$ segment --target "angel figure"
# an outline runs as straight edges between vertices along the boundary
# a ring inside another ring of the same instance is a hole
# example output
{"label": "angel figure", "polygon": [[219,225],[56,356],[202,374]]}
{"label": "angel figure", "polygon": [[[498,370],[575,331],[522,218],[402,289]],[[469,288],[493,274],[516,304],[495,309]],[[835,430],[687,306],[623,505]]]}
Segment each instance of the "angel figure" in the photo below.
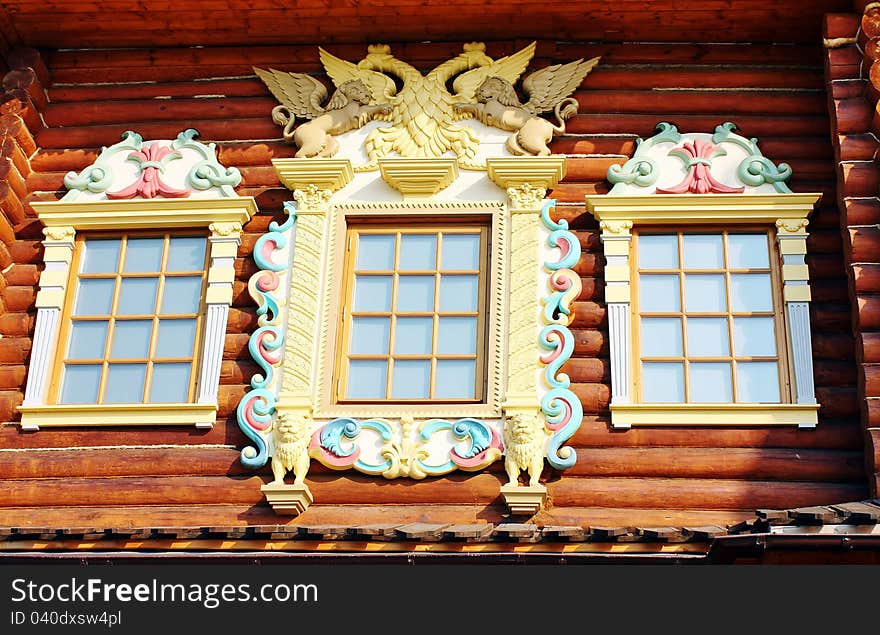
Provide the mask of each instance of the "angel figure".
{"label": "angel figure", "polygon": [[[306,74],[285,72],[272,69],[253,69],[281,104],[272,110],[272,118],[275,123],[282,126],[285,141],[294,143],[297,147],[296,157],[331,157],[339,150],[339,143],[332,137],[359,128],[377,116],[388,114],[392,107],[390,103],[376,103],[373,90],[361,79],[350,79],[339,84],[325,107],[320,106],[327,96],[327,90],[322,83]],[[297,118],[310,120],[294,129]],[[384,88],[388,82],[379,80]],[[383,97],[391,96],[386,92]]]}
{"label": "angel figure", "polygon": [[[474,93],[475,104],[468,102],[455,104],[456,111],[474,116],[484,124],[512,132],[506,143],[507,148],[513,155],[546,156],[552,154],[548,146],[554,136],[565,133],[565,122],[578,111],[578,102],[571,95],[601,58],[597,57],[586,61],[578,60],[565,64],[557,64],[534,72],[524,79],[523,88],[530,98],[524,105],[520,101],[513,85],[507,78],[492,75],[483,80]],[[553,111],[557,124],[538,116],[543,113]]]}

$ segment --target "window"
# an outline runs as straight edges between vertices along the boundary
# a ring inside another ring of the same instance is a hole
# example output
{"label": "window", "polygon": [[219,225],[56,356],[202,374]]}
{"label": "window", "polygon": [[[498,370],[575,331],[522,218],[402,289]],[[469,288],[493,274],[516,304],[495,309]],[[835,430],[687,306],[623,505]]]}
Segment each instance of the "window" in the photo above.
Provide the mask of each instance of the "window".
{"label": "window", "polygon": [[345,293],[340,330],[342,343],[337,368],[337,402],[481,402],[485,400],[486,316],[486,281],[488,238],[488,226],[416,225],[405,227],[385,225],[354,225],[348,229],[348,252],[345,265]]}
{"label": "window", "polygon": [[788,389],[781,288],[769,231],[737,231],[638,232],[634,238],[637,274],[637,291],[634,295],[637,367],[640,378],[636,383],[636,398],[643,403],[781,403],[791,401]]}
{"label": "window", "polygon": [[204,313],[204,301],[207,239],[205,235],[149,234],[130,233],[114,237],[103,235],[78,237],[73,260],[71,284],[74,290],[66,304],[56,367],[59,371],[49,401],[61,404],[186,403],[194,400],[196,373],[192,367],[197,355],[196,345]]}

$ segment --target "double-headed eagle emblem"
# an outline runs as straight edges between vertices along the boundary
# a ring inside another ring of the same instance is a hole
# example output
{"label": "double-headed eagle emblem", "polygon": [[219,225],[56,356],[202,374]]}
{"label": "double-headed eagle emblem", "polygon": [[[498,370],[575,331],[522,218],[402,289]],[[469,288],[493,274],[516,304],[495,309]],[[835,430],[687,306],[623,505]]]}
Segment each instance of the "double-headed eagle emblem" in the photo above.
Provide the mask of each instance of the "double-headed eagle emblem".
{"label": "double-headed eagle emblem", "polygon": [[[355,168],[360,171],[376,169],[380,158],[396,155],[411,158],[431,158],[453,152],[462,168],[484,169],[477,156],[480,141],[472,128],[457,123],[471,117],[487,125],[511,132],[506,144],[512,155],[549,156],[552,136],[565,133],[565,121],[577,112],[578,102],[571,96],[600,58],[550,66],[531,73],[521,85],[529,100],[522,104],[514,86],[534,55],[535,42],[517,52],[496,61],[486,55],[484,43],[465,44],[461,54],[439,65],[425,75],[411,65],[394,57],[388,45],[369,46],[367,56],[356,64],[340,59],[319,47],[321,61],[337,89],[323,107],[328,93],[322,83],[306,74],[253,69],[281,104],[272,110],[273,121],[282,126],[284,139],[297,145],[296,157],[331,157],[340,147],[334,136],[356,129],[374,119],[388,123],[371,131],[364,142],[369,162]],[[539,116],[544,113],[554,113],[556,124]],[[308,120],[297,127],[297,121]]]}

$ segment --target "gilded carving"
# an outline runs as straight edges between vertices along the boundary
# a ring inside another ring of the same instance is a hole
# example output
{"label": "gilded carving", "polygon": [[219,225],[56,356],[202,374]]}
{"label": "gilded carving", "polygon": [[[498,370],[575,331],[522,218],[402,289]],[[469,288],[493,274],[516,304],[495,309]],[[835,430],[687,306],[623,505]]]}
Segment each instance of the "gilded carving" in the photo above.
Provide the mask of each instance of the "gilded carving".
{"label": "gilded carving", "polygon": [[72,241],[75,235],[75,229],[71,226],[55,226],[51,227],[47,227],[43,228],[42,232],[47,239],[49,240],[61,242],[67,242]]}
{"label": "gilded carving", "polygon": [[505,449],[505,470],[509,480],[506,486],[518,486],[520,473],[527,470],[529,480],[528,486],[533,487],[539,485],[539,480],[543,467],[546,433],[536,414],[517,412],[505,419],[503,430],[503,437]]}
{"label": "gilded carving", "polygon": [[298,204],[298,211],[309,211],[322,210],[326,209],[333,194],[333,190],[320,188],[314,184],[310,184],[304,189],[294,189],[293,195]]}
{"label": "gilded carving", "polygon": [[238,238],[242,231],[242,227],[241,223],[233,222],[223,222],[219,223],[213,223],[209,225],[209,229],[214,236],[229,237],[233,237]]}
{"label": "gilded carving", "polygon": [[546,188],[534,186],[528,183],[507,188],[507,194],[511,201],[511,205],[512,209],[536,210],[540,210],[542,202],[546,194]]}
{"label": "gilded carving", "polygon": [[312,431],[311,418],[301,413],[281,412],[277,415],[273,431],[273,450],[272,454],[271,467],[274,478],[273,484],[280,485],[284,483],[284,477],[291,470],[295,475],[294,485],[303,485],[310,465],[309,446]]}
{"label": "gilded carving", "polygon": [[775,224],[777,228],[787,233],[803,233],[809,222],[809,220],[805,218],[800,219],[778,219]]}
{"label": "gilded carving", "polygon": [[419,462],[427,459],[429,455],[428,451],[422,447],[422,443],[420,437],[414,433],[415,422],[412,416],[407,415],[401,418],[400,427],[400,435],[387,441],[380,451],[381,456],[390,462],[391,466],[381,474],[386,478],[391,479],[401,477],[408,477],[416,479],[423,479],[426,475],[425,471],[421,469]]}
{"label": "gilded carving", "polygon": [[633,222],[628,220],[601,220],[599,226],[603,233],[607,233],[621,235],[630,234],[629,230],[633,227]]}

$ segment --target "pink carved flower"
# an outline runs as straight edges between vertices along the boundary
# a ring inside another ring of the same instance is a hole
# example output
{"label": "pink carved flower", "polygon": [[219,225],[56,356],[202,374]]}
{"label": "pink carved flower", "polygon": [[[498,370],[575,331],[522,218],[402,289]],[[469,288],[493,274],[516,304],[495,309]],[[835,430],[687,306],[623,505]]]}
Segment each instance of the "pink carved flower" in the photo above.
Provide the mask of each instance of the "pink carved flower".
{"label": "pink carved flower", "polygon": [[171,198],[177,198],[188,197],[191,193],[191,189],[176,189],[162,182],[161,175],[167,162],[182,156],[177,152],[172,150],[168,147],[162,147],[157,143],[153,142],[145,145],[141,151],[132,152],[126,159],[138,163],[141,169],[141,173],[136,181],[127,187],[116,192],[107,192],[107,198],[112,199],[130,199],[138,195],[148,199],[153,198],[158,195]]}
{"label": "pink carved flower", "polygon": [[711,142],[699,138],[692,141],[685,142],[682,147],[672,150],[669,154],[681,158],[684,162],[688,172],[683,181],[677,185],[669,188],[657,188],[656,192],[660,194],[679,194],[688,192],[697,194],[716,193],[740,193],[744,192],[744,187],[730,187],[716,180],[710,172],[712,164],[711,160],[724,152],[718,146]]}

